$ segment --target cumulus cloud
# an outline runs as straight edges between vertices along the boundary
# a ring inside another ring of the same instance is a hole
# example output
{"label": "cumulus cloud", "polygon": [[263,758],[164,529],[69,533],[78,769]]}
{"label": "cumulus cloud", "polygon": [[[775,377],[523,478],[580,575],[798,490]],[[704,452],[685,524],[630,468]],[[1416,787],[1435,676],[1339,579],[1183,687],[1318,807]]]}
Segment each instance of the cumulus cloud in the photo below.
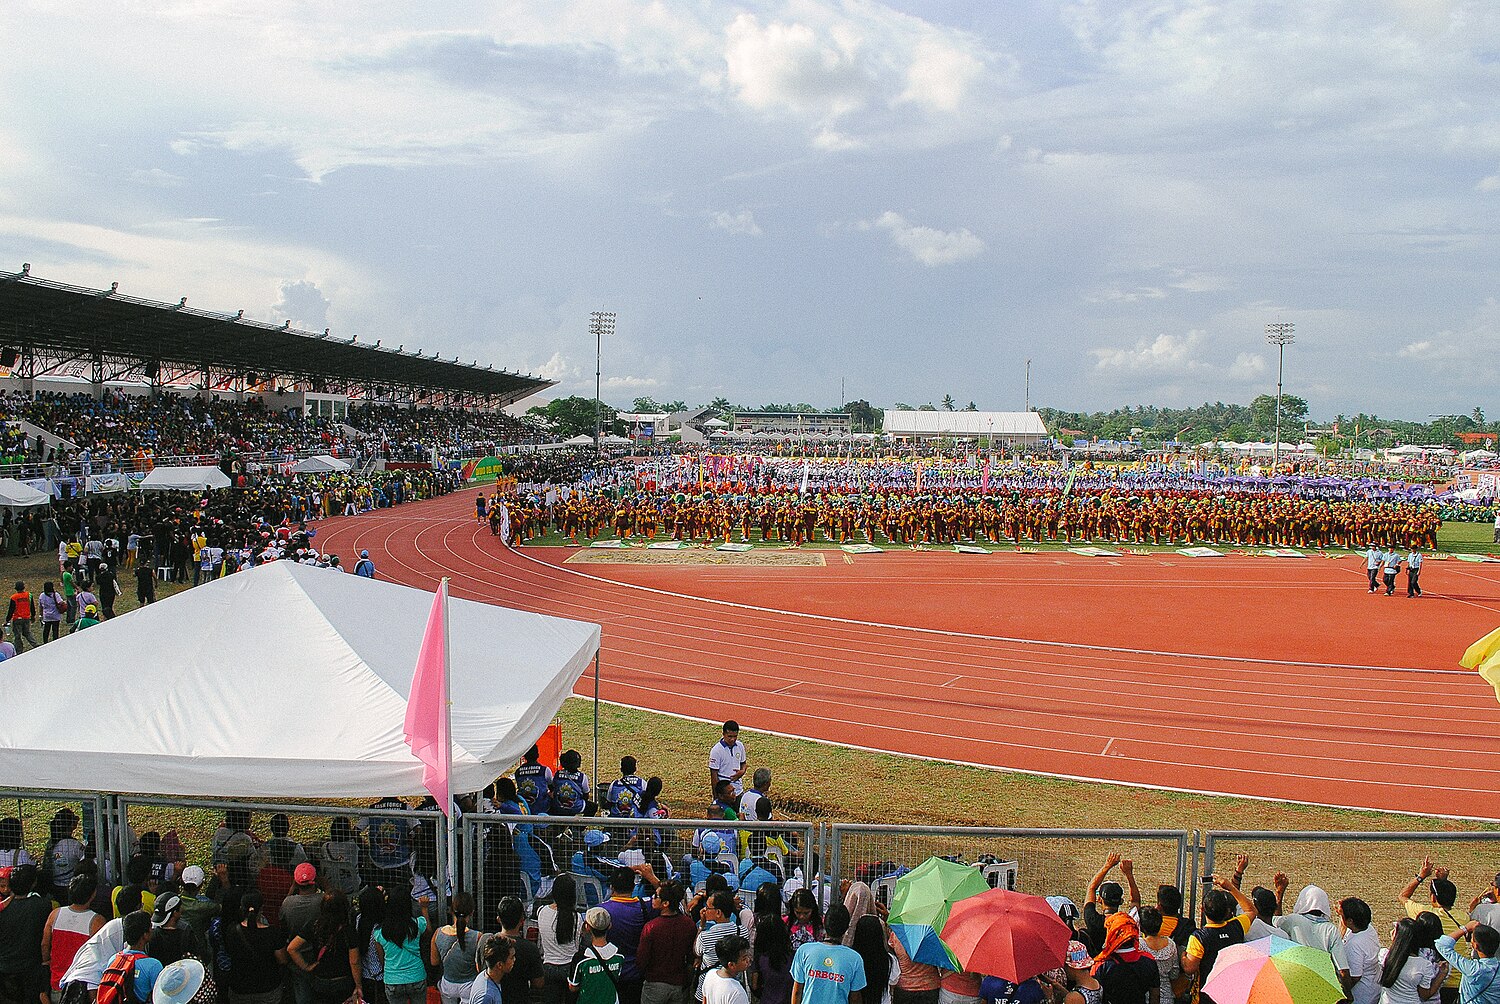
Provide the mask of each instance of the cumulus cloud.
{"label": "cumulus cloud", "polygon": [[1185,370],[1201,368],[1203,364],[1194,358],[1205,342],[1205,334],[1201,331],[1191,331],[1184,335],[1159,334],[1153,339],[1141,339],[1129,348],[1098,348],[1091,350],[1096,360],[1096,368],[1130,371]]}
{"label": "cumulus cloud", "polygon": [[723,56],[726,83],[732,96],[751,110],[807,123],[811,144],[826,151],[850,149],[900,136],[905,141],[966,132],[991,118],[991,107],[975,97],[1007,77],[1011,62],[983,47],[972,37],[872,2],[849,2],[836,7],[806,0],[789,7],[786,18],[763,20],[753,13],[741,12],[726,26]]}
{"label": "cumulus cloud", "polygon": [[328,315],[331,304],[315,282],[304,280],[282,282],[280,299],[272,308],[273,320],[290,320],[294,328],[317,331],[328,327]]}
{"label": "cumulus cloud", "polygon": [[950,231],[943,231],[932,227],[912,224],[895,211],[886,211],[877,219],[860,224],[860,228],[884,230],[895,245],[915,260],[928,267],[955,263],[973,259],[986,250],[985,241],[966,228]]}
{"label": "cumulus cloud", "polygon": [[1086,298],[1089,302],[1110,303],[1133,303],[1150,300],[1160,300],[1166,297],[1165,291],[1157,287],[1148,287],[1124,288],[1117,286],[1112,286],[1091,294]]}
{"label": "cumulus cloud", "polygon": [[713,226],[732,234],[754,236],[760,236],[762,231],[750,210],[742,210],[734,213],[720,211],[713,214],[710,219]]}

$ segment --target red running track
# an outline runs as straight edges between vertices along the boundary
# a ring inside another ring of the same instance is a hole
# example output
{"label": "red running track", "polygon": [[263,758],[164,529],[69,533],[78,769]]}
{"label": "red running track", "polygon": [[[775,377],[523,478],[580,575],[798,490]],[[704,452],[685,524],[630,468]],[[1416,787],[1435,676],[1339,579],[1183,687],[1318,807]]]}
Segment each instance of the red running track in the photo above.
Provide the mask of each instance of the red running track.
{"label": "red running track", "polygon": [[381,513],[320,524],[319,545],[349,558],[368,547],[382,577],[427,588],[451,574],[453,595],[603,624],[603,697],[609,701],[704,719],[738,718],[747,728],[899,753],[1072,778],[1343,806],[1500,820],[1500,707],[1490,686],[1455,664],[1465,645],[1500,623],[1500,566],[1431,561],[1423,571],[1423,599],[1389,598],[1367,594],[1359,559],[1188,558],[1173,554],[1100,559],[1053,553],[974,556],[930,552],[851,556],[833,550],[815,567],[564,565],[572,549],[506,549],[472,518],[472,497],[462,494]]}

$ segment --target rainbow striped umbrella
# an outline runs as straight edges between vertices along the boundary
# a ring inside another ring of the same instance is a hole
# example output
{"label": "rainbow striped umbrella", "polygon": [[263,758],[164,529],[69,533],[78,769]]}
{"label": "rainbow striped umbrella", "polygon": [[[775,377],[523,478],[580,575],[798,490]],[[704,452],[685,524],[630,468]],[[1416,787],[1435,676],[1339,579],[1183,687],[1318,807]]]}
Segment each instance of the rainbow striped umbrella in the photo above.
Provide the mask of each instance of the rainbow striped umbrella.
{"label": "rainbow striped umbrella", "polygon": [[1276,936],[1227,947],[1217,955],[1212,972],[1201,990],[1217,1004],[1337,1004],[1345,995],[1328,952]]}

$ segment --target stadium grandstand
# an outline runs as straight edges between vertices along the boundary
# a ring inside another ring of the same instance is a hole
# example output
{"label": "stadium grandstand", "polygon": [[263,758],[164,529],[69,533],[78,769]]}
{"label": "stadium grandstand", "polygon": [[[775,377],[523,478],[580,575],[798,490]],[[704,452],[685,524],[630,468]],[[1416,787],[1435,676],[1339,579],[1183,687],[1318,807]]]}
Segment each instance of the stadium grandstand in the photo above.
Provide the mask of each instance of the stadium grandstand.
{"label": "stadium grandstand", "polygon": [[406,405],[502,408],[553,385],[545,379],[403,348],[359,343],[359,336],[335,337],[328,330],[318,333],[247,319],[243,310],[227,315],[189,307],[185,296],[174,305],[120,294],[117,283],[102,291],[35,278],[26,263],[18,273],[0,273],[0,366],[21,381],[21,389],[29,394],[36,380],[59,377],[89,382],[97,396],[111,382],[140,382],[157,388],[167,384],[242,395],[297,391]]}

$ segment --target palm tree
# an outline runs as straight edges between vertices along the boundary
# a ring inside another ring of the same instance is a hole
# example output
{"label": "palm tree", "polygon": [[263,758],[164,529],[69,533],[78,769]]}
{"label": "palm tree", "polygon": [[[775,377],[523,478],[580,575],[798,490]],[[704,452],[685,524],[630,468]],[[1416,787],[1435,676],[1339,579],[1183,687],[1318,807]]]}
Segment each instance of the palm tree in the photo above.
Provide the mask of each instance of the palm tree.
{"label": "palm tree", "polygon": [[956,404],[955,400],[951,394],[946,394],[942,401],[942,406],[944,410],[951,412],[955,410]]}

